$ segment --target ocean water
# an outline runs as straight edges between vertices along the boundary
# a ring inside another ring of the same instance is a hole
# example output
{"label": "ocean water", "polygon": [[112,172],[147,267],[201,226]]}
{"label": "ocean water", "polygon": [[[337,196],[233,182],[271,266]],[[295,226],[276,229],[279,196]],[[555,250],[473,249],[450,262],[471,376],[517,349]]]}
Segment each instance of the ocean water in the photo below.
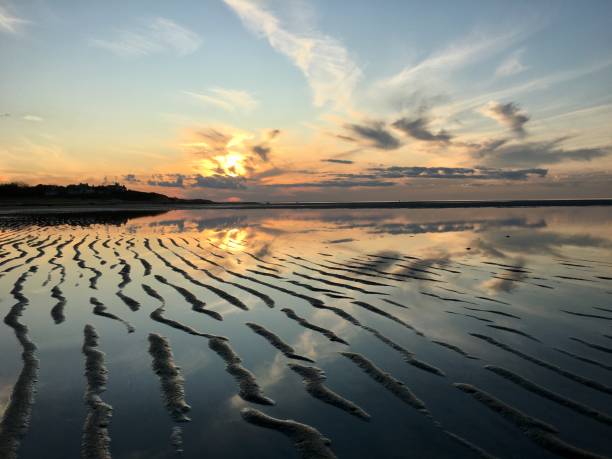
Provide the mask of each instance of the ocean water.
{"label": "ocean water", "polygon": [[612,457],[612,209],[603,207],[577,208],[366,210],[197,210],[187,211],[0,216],[0,392],[0,457],[38,459],[90,457],[136,458],[262,458],[339,457],[343,458]]}

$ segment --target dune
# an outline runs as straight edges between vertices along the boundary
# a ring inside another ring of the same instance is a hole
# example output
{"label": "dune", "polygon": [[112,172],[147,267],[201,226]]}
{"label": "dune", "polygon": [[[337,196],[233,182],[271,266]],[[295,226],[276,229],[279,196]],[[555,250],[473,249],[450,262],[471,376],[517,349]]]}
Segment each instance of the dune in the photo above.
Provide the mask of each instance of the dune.
{"label": "dune", "polygon": [[185,399],[184,384],[184,380],[178,367],[175,363],[171,347],[167,338],[157,334],[151,333],[148,338],[149,342],[149,352],[153,360],[152,366],[154,372],[159,376],[161,387],[162,397],[167,410],[175,422],[185,422],[190,421],[188,414],[192,408],[187,403]]}
{"label": "dune", "polygon": [[542,397],[557,403],[574,411],[607,425],[612,425],[612,417],[587,406],[579,403],[547,389],[507,369],[487,364],[486,369],[519,386],[530,392],[534,393]]}
{"label": "dune", "polygon": [[106,307],[104,304],[94,297],[90,297],[90,303],[94,306],[93,313],[97,315],[109,318],[120,322],[126,326],[128,333],[133,333],[135,330],[133,326],[127,321],[112,313],[108,312]]}
{"label": "dune", "polygon": [[541,421],[535,418],[531,417],[472,385],[466,384],[456,383],[455,386],[473,397],[488,408],[498,414],[521,430],[530,440],[552,453],[564,457],[580,459],[602,459],[603,456],[575,447],[564,442],[557,437],[558,430],[552,426]]}
{"label": "dune", "polygon": [[291,369],[302,377],[308,393],[327,404],[334,406],[350,414],[366,421],[370,419],[370,415],[361,408],[352,402],[339,395],[327,387],[324,383],[327,378],[324,372],[319,368],[311,366],[306,366],[293,363],[288,363]]}
{"label": "dune", "polygon": [[338,336],[332,331],[323,327],[314,324],[310,322],[302,317],[298,316],[292,309],[288,308],[284,308],[280,310],[285,313],[287,317],[295,321],[305,328],[310,329],[317,332],[321,334],[333,342],[337,342],[347,345],[349,344],[344,340]]}
{"label": "dune", "polygon": [[113,408],[107,403],[102,400],[101,395],[105,391],[108,378],[104,360],[104,354],[98,349],[99,343],[99,337],[94,327],[86,324],[84,331],[84,340],[82,351],[85,356],[85,375],[87,383],[85,394],[85,401],[88,411],[84,422],[81,449],[81,457],[89,459],[111,459],[109,429]]}
{"label": "dune", "polygon": [[0,424],[0,457],[7,459],[17,459],[21,442],[29,430],[31,417],[39,371],[39,362],[36,356],[36,346],[29,336],[27,326],[23,324],[19,320],[29,303],[28,298],[23,294],[24,284],[28,277],[37,272],[38,266],[32,266],[16,280],[11,293],[16,301],[4,319],[4,323],[13,329],[16,337],[22,348],[21,358],[23,365],[17,380],[12,389],[10,400],[4,411]]}
{"label": "dune", "polygon": [[313,363],[315,362],[307,357],[297,354],[294,348],[286,343],[277,335],[260,325],[251,322],[247,322],[246,325],[257,334],[265,338],[269,343],[280,351],[287,358],[305,361]]}
{"label": "dune", "polygon": [[441,376],[445,376],[445,373],[441,370],[416,358],[414,354],[390,339],[375,329],[368,326],[363,325],[362,328],[368,331],[385,344],[399,353],[407,363],[425,371]]}
{"label": "dune", "polygon": [[365,372],[369,376],[384,387],[398,398],[426,416],[431,417],[431,416],[424,403],[402,382],[396,379],[391,375],[383,371],[372,362],[362,355],[357,353],[345,352],[341,352],[342,355],[350,360]]}
{"label": "dune", "polygon": [[612,388],[607,385],[566,370],[560,367],[522,352],[506,344],[500,342],[488,336],[475,333],[471,333],[469,334],[475,337],[516,355],[525,360],[554,372],[566,378],[593,389],[608,394],[612,394]]}
{"label": "dune", "polygon": [[329,447],[331,441],[322,435],[319,431],[312,427],[292,420],[283,420],[271,417],[257,410],[250,408],[244,408],[241,412],[243,419],[252,424],[262,427],[272,429],[284,434],[292,440],[299,454],[302,459],[335,459],[336,457]]}
{"label": "dune", "polygon": [[221,357],[226,362],[226,371],[234,377],[239,386],[239,396],[246,401],[266,405],[275,405],[274,401],[264,395],[253,374],[242,365],[240,357],[235,352],[227,341],[217,338],[213,338],[209,340],[209,347]]}
{"label": "dune", "polygon": [[573,353],[559,348],[554,348],[559,352],[565,355],[586,363],[588,363],[609,371],[612,371],[612,366],[583,356],[578,355]]}

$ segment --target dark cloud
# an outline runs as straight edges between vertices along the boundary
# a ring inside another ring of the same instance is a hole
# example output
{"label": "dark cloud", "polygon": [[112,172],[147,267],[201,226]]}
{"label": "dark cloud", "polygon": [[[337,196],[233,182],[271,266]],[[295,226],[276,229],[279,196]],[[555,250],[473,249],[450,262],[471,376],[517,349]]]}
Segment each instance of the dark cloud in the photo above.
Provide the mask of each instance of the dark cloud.
{"label": "dark cloud", "polygon": [[153,176],[150,180],[146,183],[151,186],[165,187],[169,187],[184,188],[185,186],[184,184],[185,176],[181,174],[169,174],[164,176],[160,175]]}
{"label": "dark cloud", "polygon": [[286,188],[299,188],[306,187],[311,188],[315,187],[328,188],[345,188],[368,187],[387,187],[396,185],[396,183],[391,181],[375,180],[356,180],[335,179],[331,180],[326,180],[315,182],[304,182],[280,184],[272,184],[267,186],[273,187]]}
{"label": "dark cloud", "polygon": [[329,158],[327,159],[320,160],[323,162],[333,163],[342,164],[352,164],[355,162],[351,160],[337,159]]}
{"label": "dark cloud", "polygon": [[472,168],[427,167],[422,167],[412,166],[408,167],[396,166],[382,168],[373,168],[369,169],[377,178],[384,179],[411,178],[450,179],[467,179],[490,180],[494,179],[513,180],[525,180],[532,176],[537,176],[542,177],[546,176],[548,171],[545,169],[534,168],[524,169],[498,169],[482,167]]}
{"label": "dark cloud", "polygon": [[366,125],[354,124],[349,124],[345,125],[345,128],[358,138],[343,136],[345,140],[357,141],[364,140],[371,146],[378,149],[387,150],[391,150],[399,148],[401,144],[400,140],[395,137],[392,133],[388,131],[383,122],[374,122]]}
{"label": "dark cloud", "polygon": [[271,140],[278,136],[281,132],[279,129],[273,129],[269,131],[268,132],[267,136],[268,140]]}
{"label": "dark cloud", "polygon": [[226,144],[231,140],[231,136],[225,134],[215,129],[211,128],[206,128],[198,131],[198,135],[203,138],[210,140],[216,143]]}
{"label": "dark cloud", "polygon": [[524,125],[531,119],[526,113],[522,112],[519,106],[513,102],[509,102],[504,104],[497,102],[492,102],[483,109],[483,113],[499,122],[501,124],[510,128],[518,136],[523,137],[527,134]]}
{"label": "dark cloud", "polygon": [[232,140],[232,136],[213,128],[204,128],[196,131],[196,135],[203,140],[203,145],[199,150],[194,152],[200,155],[210,156],[214,154],[221,155],[226,154],[227,144]]}
{"label": "dark cloud", "polygon": [[257,172],[252,175],[251,174],[251,179],[255,180],[255,181],[266,178],[280,176],[290,172],[289,170],[281,168],[275,167],[268,169],[261,172]]}
{"label": "dark cloud", "polygon": [[146,183],[151,186],[185,188],[205,188],[228,189],[242,189],[246,188],[246,179],[241,176],[233,176],[222,174],[213,174],[209,176],[203,176],[200,174],[193,175],[171,174],[158,174],[151,177]]}
{"label": "dark cloud", "polygon": [[427,118],[421,117],[411,120],[406,118],[402,118],[394,122],[392,126],[410,136],[416,139],[424,141],[449,143],[452,137],[449,133],[444,130],[442,130],[435,134],[428,128],[429,121]]}
{"label": "dark cloud", "polygon": [[490,142],[481,146],[474,151],[474,156],[482,161],[485,166],[501,167],[505,166],[520,167],[525,167],[560,163],[567,161],[589,161],[609,155],[612,151],[612,146],[572,149],[565,149],[560,145],[568,138],[559,138],[548,141],[516,143],[509,143],[505,141]]}
{"label": "dark cloud", "polygon": [[255,145],[252,149],[252,151],[258,155],[263,161],[268,161],[268,156],[271,150],[272,149],[268,147],[263,145]]}
{"label": "dark cloud", "polygon": [[122,177],[123,182],[124,181],[130,183],[139,183],[140,181],[136,176],[135,174],[127,174]]}
{"label": "dark cloud", "polygon": [[278,136],[282,132],[278,129],[271,129],[266,132],[263,136],[263,140],[258,144],[251,147],[251,151],[257,155],[260,159],[266,162],[268,161],[272,149],[269,145],[269,141],[270,142]]}
{"label": "dark cloud", "polygon": [[532,177],[545,177],[548,173],[547,169],[534,168],[522,169],[503,169],[482,167],[472,168],[454,168],[442,167],[392,166],[388,167],[369,168],[364,173],[343,173],[327,175],[332,179],[307,182],[273,184],[267,186],[282,188],[346,188],[369,187],[389,187],[399,184],[398,179],[447,179],[480,180],[526,180]]}
{"label": "dark cloud", "polygon": [[342,140],[343,140],[351,142],[358,142],[358,139],[354,137],[349,136],[340,134],[337,134],[336,137]]}
{"label": "dark cloud", "polygon": [[203,176],[199,174],[193,177],[194,182],[189,185],[194,188],[204,188],[227,189],[246,189],[245,178],[241,176],[232,176],[216,174],[208,176]]}

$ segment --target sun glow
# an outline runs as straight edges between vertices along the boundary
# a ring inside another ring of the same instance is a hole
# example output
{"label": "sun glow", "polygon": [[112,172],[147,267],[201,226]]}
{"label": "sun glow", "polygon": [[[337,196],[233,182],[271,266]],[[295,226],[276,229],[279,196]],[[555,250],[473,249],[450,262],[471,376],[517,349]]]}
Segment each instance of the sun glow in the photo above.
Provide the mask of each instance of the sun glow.
{"label": "sun glow", "polygon": [[220,155],[205,159],[200,160],[199,167],[201,173],[206,176],[216,174],[220,174],[232,177],[246,176],[247,170],[245,164],[246,160],[245,156],[239,153],[233,152],[224,155]]}
{"label": "sun glow", "polygon": [[242,176],[246,174],[246,170],[244,164],[245,159],[243,155],[233,152],[226,155],[214,157],[213,159],[217,161],[219,165],[223,170],[226,175],[234,177],[238,176]]}

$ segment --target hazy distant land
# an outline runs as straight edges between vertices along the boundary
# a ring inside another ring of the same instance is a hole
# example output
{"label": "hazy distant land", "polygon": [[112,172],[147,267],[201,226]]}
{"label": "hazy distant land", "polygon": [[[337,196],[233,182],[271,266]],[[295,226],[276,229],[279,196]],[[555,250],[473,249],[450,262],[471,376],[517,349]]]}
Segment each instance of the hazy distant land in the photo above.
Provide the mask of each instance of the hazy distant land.
{"label": "hazy distant land", "polygon": [[185,199],[168,196],[158,193],[131,190],[120,184],[106,185],[97,185],[79,184],[62,186],[58,185],[46,185],[0,184],[0,214],[22,213],[77,212],[124,210],[142,211],[148,210],[195,209],[201,208],[240,209],[338,209],[342,208],[347,209],[405,208],[409,209],[430,208],[471,208],[494,207],[502,208],[521,207],[598,206],[612,206],[612,198],[574,199],[531,199],[509,200],[451,200],[413,201],[407,200],[395,201],[295,202],[217,202],[205,199]]}

